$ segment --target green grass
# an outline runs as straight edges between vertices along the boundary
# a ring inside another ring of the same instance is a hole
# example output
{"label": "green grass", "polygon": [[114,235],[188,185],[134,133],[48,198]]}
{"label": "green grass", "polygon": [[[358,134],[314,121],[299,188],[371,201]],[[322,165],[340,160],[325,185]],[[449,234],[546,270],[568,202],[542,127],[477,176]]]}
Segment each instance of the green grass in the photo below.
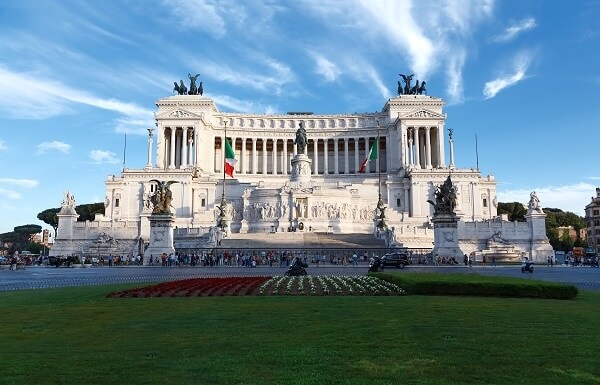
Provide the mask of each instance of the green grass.
{"label": "green grass", "polygon": [[600,338],[597,316],[600,305],[600,294],[584,292],[571,301],[541,299],[421,296],[375,297],[246,297],[105,299],[106,293],[132,286],[121,285],[106,287],[84,287],[0,293],[0,384],[345,384],[600,384],[598,353]]}
{"label": "green grass", "polygon": [[578,293],[578,288],[572,285],[531,279],[493,276],[482,276],[474,274],[443,274],[400,271],[402,272],[370,273],[373,275],[398,285],[406,290],[407,294],[428,295],[461,295],[499,297],[532,298],[567,299],[574,299]]}

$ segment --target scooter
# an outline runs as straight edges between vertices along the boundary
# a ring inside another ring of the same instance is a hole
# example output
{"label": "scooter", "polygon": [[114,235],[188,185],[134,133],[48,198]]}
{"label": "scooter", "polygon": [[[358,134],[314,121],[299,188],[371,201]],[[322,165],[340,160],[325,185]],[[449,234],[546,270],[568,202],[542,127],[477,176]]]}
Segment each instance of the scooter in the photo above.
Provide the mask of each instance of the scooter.
{"label": "scooter", "polygon": [[375,257],[370,259],[369,267],[368,272],[379,272],[384,270],[383,263],[382,265],[381,260],[379,257]]}
{"label": "scooter", "polygon": [[299,258],[295,258],[294,260],[288,269],[284,274],[284,276],[306,276],[308,272],[304,269],[308,267],[307,263],[302,262]]}
{"label": "scooter", "polygon": [[533,273],[533,262],[531,261],[524,261],[521,269],[522,273],[529,272],[529,273]]}

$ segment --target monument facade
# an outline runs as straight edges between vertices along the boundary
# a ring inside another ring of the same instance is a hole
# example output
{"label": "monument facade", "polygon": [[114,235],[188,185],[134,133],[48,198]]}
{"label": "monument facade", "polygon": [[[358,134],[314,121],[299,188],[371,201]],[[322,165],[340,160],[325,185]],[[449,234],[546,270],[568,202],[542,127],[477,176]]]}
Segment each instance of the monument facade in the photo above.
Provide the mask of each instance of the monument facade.
{"label": "monument facade", "polygon": [[[435,210],[427,201],[435,199],[436,187],[444,183],[450,171],[456,188],[455,211],[463,220],[482,221],[496,218],[496,183],[492,175],[483,176],[477,169],[455,167],[452,131],[447,129],[443,100],[426,94],[424,81],[412,87],[410,75],[404,75],[405,87],[399,87],[398,95],[387,100],[379,112],[347,114],[314,114],[310,113],[260,114],[222,112],[210,97],[203,95],[202,82],[190,93],[182,82],[175,84],[176,95],[161,98],[156,101],[155,127],[148,130],[146,167],[139,169],[124,169],[120,175],[111,175],[106,179],[106,211],[92,222],[66,222],[57,235],[58,251],[87,251],[103,232],[113,237],[124,251],[137,253],[140,244],[148,246],[152,229],[150,218],[154,209],[152,198],[160,187],[158,181],[172,181],[169,205],[172,216],[176,249],[179,243],[187,248],[209,246],[216,239],[215,228],[221,215],[227,215],[227,231],[233,233],[252,233],[300,231],[331,231],[339,233],[376,233],[384,207],[386,227],[393,232],[394,244],[412,248],[432,248],[434,239],[432,218]],[[227,146],[233,151],[236,160],[233,178],[225,174]],[[194,84],[198,76],[188,75]],[[68,249],[59,245],[68,241]],[[447,161],[446,142],[450,147]],[[220,204],[224,195],[227,205]]]}

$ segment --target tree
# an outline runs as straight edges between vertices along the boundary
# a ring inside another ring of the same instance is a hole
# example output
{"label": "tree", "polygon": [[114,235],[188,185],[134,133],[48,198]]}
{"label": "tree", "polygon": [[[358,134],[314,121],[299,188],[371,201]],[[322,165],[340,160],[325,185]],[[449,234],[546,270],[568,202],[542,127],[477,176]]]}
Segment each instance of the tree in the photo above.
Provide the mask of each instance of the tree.
{"label": "tree", "polygon": [[33,239],[34,235],[38,234],[42,231],[42,227],[39,225],[33,224],[30,224],[26,225],[18,226],[14,227],[14,232],[30,243]]}
{"label": "tree", "polygon": [[87,221],[91,221],[95,219],[95,214],[104,214],[105,208],[104,203],[95,203],[78,205],[75,209],[79,216],[77,220],[79,222]]}
{"label": "tree", "polygon": [[56,237],[58,225],[58,218],[57,214],[60,210],[60,208],[50,208],[52,209],[47,209],[37,214],[37,218],[47,224],[51,226],[54,230],[54,234]]}
{"label": "tree", "polygon": [[498,215],[504,214],[508,214],[508,220],[512,221],[525,222],[525,214],[527,213],[527,209],[522,204],[518,202],[514,202],[506,203],[499,202],[497,209]]}
{"label": "tree", "polygon": [[[554,208],[543,208],[543,211],[546,215],[546,232],[550,245],[556,250],[562,250],[566,251],[572,249],[573,246],[586,246],[586,242],[579,238],[579,231],[586,227],[585,218],[571,212],[564,212],[560,209]],[[507,214],[510,221],[525,221],[525,216],[527,212],[527,208],[522,204],[518,202],[503,203],[499,201],[498,206],[498,215]],[[569,237],[568,232],[562,232],[559,237],[558,227],[569,227],[573,227],[577,234],[577,239],[574,240]]]}

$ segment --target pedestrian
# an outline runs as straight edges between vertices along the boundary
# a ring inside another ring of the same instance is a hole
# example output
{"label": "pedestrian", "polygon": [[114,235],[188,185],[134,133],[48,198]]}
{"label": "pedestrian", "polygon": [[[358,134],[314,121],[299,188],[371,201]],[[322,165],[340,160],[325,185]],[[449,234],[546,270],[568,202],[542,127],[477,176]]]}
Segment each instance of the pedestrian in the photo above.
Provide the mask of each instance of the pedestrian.
{"label": "pedestrian", "polygon": [[492,266],[496,266],[496,257],[494,256],[492,256]]}

